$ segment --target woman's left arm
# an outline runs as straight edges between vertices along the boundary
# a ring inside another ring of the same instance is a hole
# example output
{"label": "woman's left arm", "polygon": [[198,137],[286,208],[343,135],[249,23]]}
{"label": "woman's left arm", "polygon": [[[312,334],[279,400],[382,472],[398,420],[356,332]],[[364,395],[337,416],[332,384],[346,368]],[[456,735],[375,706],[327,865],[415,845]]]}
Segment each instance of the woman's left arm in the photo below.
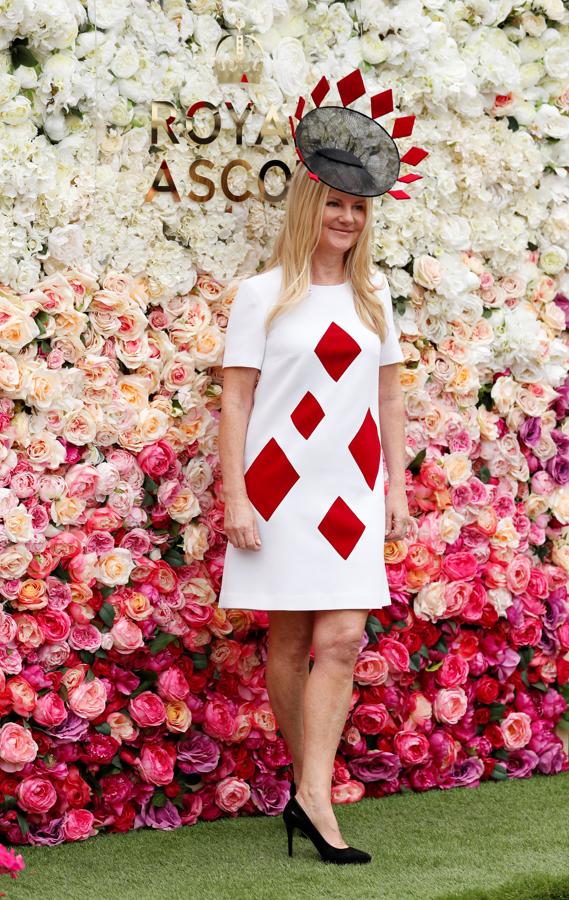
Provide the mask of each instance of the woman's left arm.
{"label": "woman's left arm", "polygon": [[411,519],[409,515],[406,493],[405,466],[405,410],[403,394],[400,383],[400,363],[392,363],[380,367],[379,384],[379,415],[382,447],[387,465],[389,477],[389,488],[385,500],[385,512],[386,516],[385,535],[386,540],[402,540],[406,535]]}

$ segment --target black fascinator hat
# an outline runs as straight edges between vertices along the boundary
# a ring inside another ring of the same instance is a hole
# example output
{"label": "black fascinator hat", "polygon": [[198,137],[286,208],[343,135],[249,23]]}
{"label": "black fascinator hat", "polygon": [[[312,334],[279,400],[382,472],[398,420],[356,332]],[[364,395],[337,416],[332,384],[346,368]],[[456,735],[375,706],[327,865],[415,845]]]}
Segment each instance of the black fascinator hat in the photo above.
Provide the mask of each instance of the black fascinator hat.
{"label": "black fascinator hat", "polygon": [[394,138],[411,136],[415,119],[414,115],[396,118],[391,135],[374,119],[393,110],[392,90],[388,89],[371,97],[371,116],[349,108],[348,104],[366,93],[361,71],[357,69],[336,83],[343,106],[320,106],[330,89],[330,83],[324,76],[310,95],[317,107],[304,115],[305,97],[299,99],[295,115],[298,124],[295,129],[293,117],[289,117],[297,155],[308,170],[310,177],[349,194],[374,197],[387,192],[396,199],[411,199],[404,190],[392,190],[396,181],[407,183],[420,179],[421,175],[412,173],[399,177],[401,162],[416,166],[429,152],[414,146],[401,158]]}

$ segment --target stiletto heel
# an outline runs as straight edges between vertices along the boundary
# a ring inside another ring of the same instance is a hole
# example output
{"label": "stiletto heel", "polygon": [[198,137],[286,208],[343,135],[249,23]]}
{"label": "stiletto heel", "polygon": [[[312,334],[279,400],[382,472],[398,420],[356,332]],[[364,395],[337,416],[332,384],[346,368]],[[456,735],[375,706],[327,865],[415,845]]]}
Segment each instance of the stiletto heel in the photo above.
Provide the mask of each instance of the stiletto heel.
{"label": "stiletto heel", "polygon": [[288,841],[288,854],[291,858],[293,854],[293,841],[294,825],[289,822],[286,822],[287,833]]}
{"label": "stiletto heel", "polygon": [[370,862],[372,858],[370,854],[354,847],[340,848],[335,847],[325,840],[295,797],[291,797],[283,810],[283,818],[287,829],[289,850],[289,856],[292,856],[292,834],[295,826],[302,833],[312,840],[323,861],[339,864],[358,863],[365,863]]}

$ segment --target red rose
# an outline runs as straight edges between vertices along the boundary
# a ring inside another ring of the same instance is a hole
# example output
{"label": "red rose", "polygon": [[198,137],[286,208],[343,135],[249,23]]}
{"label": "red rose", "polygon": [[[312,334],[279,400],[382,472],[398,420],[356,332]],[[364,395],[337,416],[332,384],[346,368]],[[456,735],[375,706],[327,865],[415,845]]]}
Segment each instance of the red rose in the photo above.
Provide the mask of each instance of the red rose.
{"label": "red rose", "polygon": [[120,742],[110,735],[96,733],[83,745],[83,749],[80,755],[80,759],[88,765],[102,765],[110,763],[120,747]]}
{"label": "red rose", "polygon": [[495,702],[500,692],[500,686],[496,680],[488,676],[484,675],[478,681],[475,686],[475,697],[481,702],[487,704]]}

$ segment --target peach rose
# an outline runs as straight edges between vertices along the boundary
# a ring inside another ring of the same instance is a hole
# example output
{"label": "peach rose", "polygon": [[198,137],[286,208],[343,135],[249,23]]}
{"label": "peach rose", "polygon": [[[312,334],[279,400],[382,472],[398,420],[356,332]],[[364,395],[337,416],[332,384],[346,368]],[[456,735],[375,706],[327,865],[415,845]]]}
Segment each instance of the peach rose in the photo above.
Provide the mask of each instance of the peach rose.
{"label": "peach rose", "polygon": [[46,584],[43,580],[35,579],[27,579],[22,583],[18,594],[17,605],[19,609],[34,610],[38,610],[48,606],[48,600]]}
{"label": "peach rose", "polygon": [[120,742],[125,741],[134,741],[139,733],[138,729],[134,726],[131,717],[121,712],[112,712],[107,718],[107,722],[111,729],[111,733],[114,738]]}
{"label": "peach rose", "polygon": [[190,710],[184,700],[177,700],[175,701],[169,701],[166,705],[166,726],[168,730],[173,733],[183,733],[187,731],[192,721],[192,715]]}
{"label": "peach rose", "polygon": [[8,539],[14,543],[26,543],[32,540],[34,536],[34,531],[31,516],[24,505],[18,505],[15,509],[4,514],[4,528]]}
{"label": "peach rose", "polygon": [[380,653],[376,653],[372,650],[365,650],[360,655],[354,668],[354,680],[359,684],[385,684],[389,673],[389,668],[387,664],[387,660]]}
{"label": "peach rose", "polygon": [[462,687],[456,687],[439,689],[436,695],[433,708],[434,714],[437,721],[447,724],[456,724],[466,712],[468,704],[467,696]]}
{"label": "peach rose", "polygon": [[126,617],[121,617],[114,622],[110,632],[113,642],[113,646],[120,654],[129,654],[144,646],[144,638],[141,629],[130,619]]}
{"label": "peach rose", "polygon": [[26,764],[35,760],[39,749],[37,744],[33,739],[29,730],[18,724],[9,722],[0,728],[0,769],[10,773],[20,771]]}
{"label": "peach rose", "polygon": [[414,258],[413,269],[413,277],[414,281],[430,290],[435,290],[439,285],[442,277],[440,263],[438,259],[425,255]]}
{"label": "peach rose", "polygon": [[134,563],[130,551],[122,548],[116,548],[101,555],[99,559],[98,572],[97,576],[99,581],[108,586],[115,586],[121,584],[127,584],[131,572],[134,567]]}
{"label": "peach rose", "polygon": [[528,713],[513,711],[500,723],[500,728],[504,738],[504,745],[507,750],[516,750],[526,746],[531,739],[532,735],[531,724],[531,719]]}
{"label": "peach rose", "polygon": [[90,681],[85,681],[69,692],[68,701],[70,707],[75,714],[82,718],[90,720],[97,718],[104,712],[107,700],[106,690],[103,682],[99,679],[95,677]]}

